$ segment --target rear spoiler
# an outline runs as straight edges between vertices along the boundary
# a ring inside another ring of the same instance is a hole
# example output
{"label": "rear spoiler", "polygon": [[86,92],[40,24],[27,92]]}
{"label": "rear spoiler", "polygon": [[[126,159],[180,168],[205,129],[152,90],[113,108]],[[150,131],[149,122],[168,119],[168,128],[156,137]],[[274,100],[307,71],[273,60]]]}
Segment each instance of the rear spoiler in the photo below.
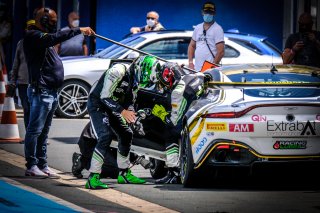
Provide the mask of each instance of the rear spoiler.
{"label": "rear spoiler", "polygon": [[311,88],[320,89],[320,82],[225,82],[211,81],[207,83],[209,88],[218,89],[252,89],[271,88]]}

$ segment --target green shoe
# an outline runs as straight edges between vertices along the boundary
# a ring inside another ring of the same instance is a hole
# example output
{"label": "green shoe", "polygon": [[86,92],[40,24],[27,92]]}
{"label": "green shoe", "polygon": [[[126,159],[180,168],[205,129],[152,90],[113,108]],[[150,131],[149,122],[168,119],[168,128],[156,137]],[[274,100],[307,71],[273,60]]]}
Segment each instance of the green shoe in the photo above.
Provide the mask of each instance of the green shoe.
{"label": "green shoe", "polygon": [[91,173],[85,186],[86,189],[106,189],[109,187],[106,184],[100,181],[100,174],[96,173]]}
{"label": "green shoe", "polygon": [[146,182],[146,181],[135,176],[131,174],[131,170],[129,168],[127,172],[123,172],[123,173],[121,172],[118,177],[118,183],[121,184],[142,184]]}

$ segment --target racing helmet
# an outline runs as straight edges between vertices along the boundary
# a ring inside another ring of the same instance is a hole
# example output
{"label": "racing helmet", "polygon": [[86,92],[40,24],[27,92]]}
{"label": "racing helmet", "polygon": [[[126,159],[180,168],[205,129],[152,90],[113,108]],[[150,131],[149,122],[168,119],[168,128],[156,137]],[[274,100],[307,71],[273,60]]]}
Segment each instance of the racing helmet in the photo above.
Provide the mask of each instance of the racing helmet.
{"label": "racing helmet", "polygon": [[177,63],[167,62],[161,66],[161,68],[157,73],[157,78],[162,85],[167,89],[171,90],[179,81],[181,78],[182,69]]}
{"label": "racing helmet", "polygon": [[159,62],[155,57],[147,55],[148,56],[142,56],[138,58],[135,62],[135,69],[136,79],[137,79],[139,83],[139,87],[146,88],[144,87],[148,87],[157,82],[156,73],[161,67],[160,63]]}

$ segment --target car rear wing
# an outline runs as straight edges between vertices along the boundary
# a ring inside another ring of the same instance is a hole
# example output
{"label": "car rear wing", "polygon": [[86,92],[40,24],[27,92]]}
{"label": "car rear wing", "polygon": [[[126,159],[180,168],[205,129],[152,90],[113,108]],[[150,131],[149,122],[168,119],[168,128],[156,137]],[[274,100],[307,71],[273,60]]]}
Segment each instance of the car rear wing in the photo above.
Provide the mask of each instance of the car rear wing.
{"label": "car rear wing", "polygon": [[225,82],[211,81],[207,83],[209,88],[218,89],[252,89],[271,88],[309,88],[320,89],[320,82]]}

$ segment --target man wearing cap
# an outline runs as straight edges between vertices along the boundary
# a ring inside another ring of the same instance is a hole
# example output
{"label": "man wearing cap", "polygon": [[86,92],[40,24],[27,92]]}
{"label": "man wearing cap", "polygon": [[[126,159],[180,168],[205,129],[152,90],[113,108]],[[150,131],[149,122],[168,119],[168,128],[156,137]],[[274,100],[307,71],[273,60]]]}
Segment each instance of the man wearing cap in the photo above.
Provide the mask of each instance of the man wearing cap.
{"label": "man wearing cap", "polygon": [[[188,52],[189,68],[194,69],[197,71],[200,71],[202,66],[205,61],[208,61],[217,64],[219,64],[221,60],[224,55],[224,33],[222,28],[216,21],[215,23],[214,17],[216,13],[216,7],[214,3],[210,2],[206,2],[202,8],[202,12],[204,23],[198,24],[195,28],[188,48]],[[195,58],[195,63],[193,62],[193,58]]]}

